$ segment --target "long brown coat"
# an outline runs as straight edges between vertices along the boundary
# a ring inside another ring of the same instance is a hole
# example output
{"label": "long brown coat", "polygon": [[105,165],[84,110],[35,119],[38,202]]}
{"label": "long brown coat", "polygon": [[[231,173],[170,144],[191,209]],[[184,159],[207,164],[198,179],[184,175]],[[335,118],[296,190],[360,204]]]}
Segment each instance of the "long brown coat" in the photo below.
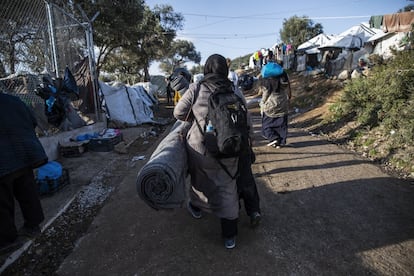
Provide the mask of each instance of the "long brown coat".
{"label": "long brown coat", "polygon": [[[192,204],[199,207],[208,212],[211,212],[221,218],[234,219],[238,217],[239,209],[239,204],[236,184],[236,180],[231,178],[222,168],[215,158],[207,156],[205,147],[203,143],[203,137],[195,121],[196,119],[202,128],[206,124],[205,119],[208,112],[208,99],[215,87],[208,88],[205,83],[201,84],[193,105],[198,84],[194,83],[189,88],[177,104],[174,110],[174,117],[179,120],[193,120],[192,125],[187,134],[187,148],[189,168],[191,179],[192,188],[191,195]],[[230,173],[234,175],[237,171],[238,162],[238,158],[227,158],[220,161],[228,168]],[[236,89],[236,94],[241,95],[241,93]]]}

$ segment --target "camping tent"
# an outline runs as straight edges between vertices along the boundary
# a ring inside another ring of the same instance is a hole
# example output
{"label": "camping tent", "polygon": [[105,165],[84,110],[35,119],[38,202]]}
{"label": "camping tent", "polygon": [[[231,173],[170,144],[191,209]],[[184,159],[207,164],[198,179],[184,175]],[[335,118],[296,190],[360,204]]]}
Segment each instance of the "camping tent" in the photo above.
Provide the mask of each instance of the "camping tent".
{"label": "camping tent", "polygon": [[316,67],[320,63],[321,56],[317,56],[321,51],[317,48],[329,43],[333,36],[321,33],[307,41],[298,46],[297,50],[296,61],[297,66],[295,71],[301,71],[305,70],[307,65],[312,67]]}
{"label": "camping tent", "polygon": [[300,52],[303,51],[309,54],[319,53],[318,47],[321,47],[326,44],[330,42],[334,37],[334,36],[321,33],[307,41],[298,46],[297,50]]}
{"label": "camping tent", "polygon": [[99,83],[102,94],[103,94],[108,115],[113,122],[128,126],[136,126],[145,123],[153,123],[153,112],[151,108],[153,107],[154,103],[153,99],[148,95],[143,86],[139,85],[131,86],[127,86],[123,84],[118,84],[110,85],[100,81]]}
{"label": "camping tent", "polygon": [[369,38],[376,34],[379,30],[369,28],[368,26],[363,23],[352,27],[336,36],[327,43],[318,48],[320,49],[327,50],[334,48],[340,48],[345,49],[356,50],[362,48]]}
{"label": "camping tent", "polygon": [[377,29],[369,28],[367,24],[363,23],[352,27],[336,36],[326,44],[318,48],[322,51],[326,51],[330,50],[335,51],[338,55],[336,59],[328,61],[325,65],[326,74],[332,76],[338,74],[345,70],[350,72],[357,67],[357,62],[360,57],[364,57],[368,54],[364,46],[368,39],[381,30]]}

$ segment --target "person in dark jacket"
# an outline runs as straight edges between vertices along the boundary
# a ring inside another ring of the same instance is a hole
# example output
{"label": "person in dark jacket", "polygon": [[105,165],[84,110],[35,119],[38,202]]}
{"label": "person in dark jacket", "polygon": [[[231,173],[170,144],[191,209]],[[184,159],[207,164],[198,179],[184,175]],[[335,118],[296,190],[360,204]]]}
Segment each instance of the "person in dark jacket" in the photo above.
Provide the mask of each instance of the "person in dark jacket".
{"label": "person in dark jacket", "polygon": [[[47,163],[48,159],[43,147],[36,135],[35,130],[37,123],[33,114],[26,104],[17,97],[2,93],[0,93],[0,199],[0,253],[5,253],[15,247],[18,242],[18,235],[30,237],[36,234],[40,233],[40,224],[44,219],[43,211],[39,197],[39,192],[35,180],[33,169]],[[18,233],[15,223],[15,198],[19,204],[24,218],[24,224]]]}
{"label": "person in dark jacket", "polygon": [[170,104],[170,100],[171,101],[173,100],[174,92],[170,85],[170,78],[166,78],[166,92],[167,100],[167,104]]}

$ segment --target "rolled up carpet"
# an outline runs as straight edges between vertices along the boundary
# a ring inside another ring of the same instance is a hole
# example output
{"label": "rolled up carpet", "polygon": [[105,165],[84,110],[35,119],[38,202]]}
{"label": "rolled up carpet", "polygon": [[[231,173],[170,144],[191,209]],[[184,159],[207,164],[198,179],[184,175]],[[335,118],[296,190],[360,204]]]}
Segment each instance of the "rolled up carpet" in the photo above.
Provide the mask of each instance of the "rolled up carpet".
{"label": "rolled up carpet", "polygon": [[191,124],[187,122],[177,121],[172,128],[170,132],[160,143],[151,156],[148,162],[139,171],[136,184],[138,193],[141,199],[145,201],[147,205],[157,210],[162,209],[172,209],[181,207],[186,199],[186,187],[185,183],[186,179],[188,165],[187,164],[187,157],[185,145],[185,136]]}

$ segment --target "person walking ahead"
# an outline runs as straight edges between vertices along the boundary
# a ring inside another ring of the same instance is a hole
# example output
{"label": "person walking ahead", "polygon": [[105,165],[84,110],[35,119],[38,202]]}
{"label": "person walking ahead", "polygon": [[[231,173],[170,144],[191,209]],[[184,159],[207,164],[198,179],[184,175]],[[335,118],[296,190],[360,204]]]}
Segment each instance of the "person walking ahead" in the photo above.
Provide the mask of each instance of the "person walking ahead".
{"label": "person walking ahead", "polygon": [[33,169],[45,164],[48,160],[47,156],[42,146],[35,133],[36,121],[32,113],[26,105],[17,97],[0,93],[0,200],[0,249],[2,254],[9,251],[16,246],[18,235],[15,223],[15,198],[19,204],[24,218],[24,225],[18,232],[23,236],[31,236],[40,232],[39,224],[44,220],[44,215],[39,196],[38,188],[34,178]]}
{"label": "person walking ahead", "polygon": [[204,69],[204,77],[200,84],[195,83],[191,85],[177,104],[174,110],[174,117],[179,120],[193,121],[192,125],[187,134],[187,147],[189,170],[191,177],[191,186],[190,196],[191,200],[188,205],[188,209],[195,218],[201,218],[203,211],[212,213],[220,218],[222,234],[224,239],[225,247],[230,249],[235,247],[235,239],[238,231],[237,227],[239,212],[239,200],[236,183],[236,179],[229,176],[229,173],[234,176],[238,169],[238,156],[219,160],[227,168],[228,172],[226,172],[217,159],[208,154],[204,144],[203,134],[198,127],[197,122],[201,126],[206,125],[205,119],[208,112],[208,101],[209,97],[217,87],[223,86],[233,90],[233,84],[228,78],[228,68],[226,60],[222,55],[214,54],[207,59]]}
{"label": "person walking ahead", "polygon": [[280,75],[274,76],[268,76],[263,72],[267,72],[277,67],[273,60],[273,53],[269,51],[267,63],[262,70],[262,75],[261,84],[259,87],[259,94],[262,94],[262,99],[260,104],[262,116],[262,135],[269,140],[268,146],[272,146],[278,148],[285,145],[287,140],[288,126],[288,119],[289,101],[291,97],[291,92],[289,79],[287,73],[280,67]]}

